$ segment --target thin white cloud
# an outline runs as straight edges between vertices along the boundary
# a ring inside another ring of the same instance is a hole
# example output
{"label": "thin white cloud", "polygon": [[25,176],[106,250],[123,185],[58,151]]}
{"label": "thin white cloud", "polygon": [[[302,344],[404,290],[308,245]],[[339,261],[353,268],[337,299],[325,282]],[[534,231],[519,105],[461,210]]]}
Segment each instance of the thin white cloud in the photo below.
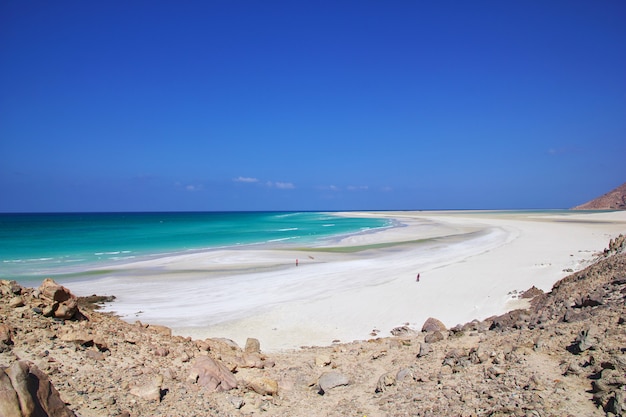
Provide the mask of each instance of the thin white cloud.
{"label": "thin white cloud", "polygon": [[259,180],[256,178],[250,177],[246,177],[240,176],[232,180],[235,182],[253,183],[257,183]]}
{"label": "thin white cloud", "polygon": [[369,189],[369,187],[365,185],[359,186],[351,186],[353,185],[347,187],[347,189],[351,191],[364,191]]}
{"label": "thin white cloud", "polygon": [[199,191],[203,189],[203,187],[204,186],[200,185],[189,184],[185,186],[185,190],[192,192]]}
{"label": "thin white cloud", "polygon": [[276,188],[283,189],[294,189],[295,187],[293,183],[289,182],[275,182],[274,185]]}
{"label": "thin white cloud", "polygon": [[320,190],[327,191],[339,191],[341,190],[340,187],[333,185],[322,185],[324,186],[320,186],[316,187]]}

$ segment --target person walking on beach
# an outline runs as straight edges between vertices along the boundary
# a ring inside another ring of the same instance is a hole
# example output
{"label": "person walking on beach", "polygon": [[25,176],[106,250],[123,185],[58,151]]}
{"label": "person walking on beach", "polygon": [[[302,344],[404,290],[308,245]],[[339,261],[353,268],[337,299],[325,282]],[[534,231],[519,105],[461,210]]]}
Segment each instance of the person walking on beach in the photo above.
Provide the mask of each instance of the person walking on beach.
{"label": "person walking on beach", "polygon": [[296,259],[295,264],[297,267],[298,265],[298,259]]}
{"label": "person walking on beach", "polygon": [[420,280],[420,273],[418,273],[416,278],[416,282],[419,282]]}

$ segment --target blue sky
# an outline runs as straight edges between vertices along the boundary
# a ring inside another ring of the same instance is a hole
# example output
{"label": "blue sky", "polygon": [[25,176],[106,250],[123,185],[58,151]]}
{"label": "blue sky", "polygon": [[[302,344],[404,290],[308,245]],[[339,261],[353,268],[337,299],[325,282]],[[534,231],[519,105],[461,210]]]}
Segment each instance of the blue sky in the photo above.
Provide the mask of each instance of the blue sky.
{"label": "blue sky", "polygon": [[0,211],[272,210],[314,210],[567,208],[598,196],[626,181],[626,6],[624,1],[220,1],[6,1],[0,5]]}

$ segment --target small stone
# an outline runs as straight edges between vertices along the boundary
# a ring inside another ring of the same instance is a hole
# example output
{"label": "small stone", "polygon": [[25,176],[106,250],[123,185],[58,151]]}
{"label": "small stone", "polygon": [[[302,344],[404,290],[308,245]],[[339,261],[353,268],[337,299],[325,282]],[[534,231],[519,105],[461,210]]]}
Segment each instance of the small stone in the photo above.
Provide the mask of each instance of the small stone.
{"label": "small stone", "polygon": [[377,383],[375,391],[377,393],[383,392],[388,388],[386,387],[392,386],[396,384],[396,377],[393,373],[389,372],[387,372],[380,377]]}
{"label": "small stone", "polygon": [[246,381],[246,385],[250,388],[257,393],[261,395],[273,395],[277,394],[278,390],[278,382],[272,379],[265,377],[261,377],[259,378],[253,378]]}
{"label": "small stone", "polygon": [[14,308],[22,307],[25,305],[22,297],[18,295],[18,296],[13,297],[9,302],[9,307]]}
{"label": "small stone", "polygon": [[435,332],[430,332],[425,336],[424,341],[427,343],[435,343],[439,341],[442,341],[444,338],[443,334],[439,331],[433,331]]}
{"label": "small stone", "polygon": [[418,358],[423,357],[427,355],[432,352],[432,348],[430,347],[428,343],[424,342],[426,343],[420,343],[420,347],[419,351],[417,355]]}
{"label": "small stone", "polygon": [[318,367],[323,367],[327,366],[331,364],[331,357],[326,354],[322,354],[315,357],[315,365]]}
{"label": "small stone", "polygon": [[335,388],[339,386],[344,386],[349,384],[349,379],[344,375],[338,372],[333,371],[322,374],[318,380],[319,390],[319,394],[323,395],[329,390]]}
{"label": "small stone", "polygon": [[258,339],[254,338],[247,338],[244,350],[247,353],[260,353],[260,343]]}
{"label": "small stone", "polygon": [[163,378],[161,375],[157,375],[147,382],[140,385],[136,385],[129,390],[131,394],[148,401],[161,402],[161,390],[163,382]]}

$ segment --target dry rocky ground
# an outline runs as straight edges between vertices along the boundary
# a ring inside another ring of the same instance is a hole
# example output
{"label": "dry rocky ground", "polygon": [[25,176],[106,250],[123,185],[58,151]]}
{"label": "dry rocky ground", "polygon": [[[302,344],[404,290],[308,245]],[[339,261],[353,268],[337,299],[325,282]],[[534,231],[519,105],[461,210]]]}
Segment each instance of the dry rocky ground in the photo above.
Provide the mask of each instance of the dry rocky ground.
{"label": "dry rocky ground", "polygon": [[11,281],[0,282],[0,416],[369,416],[625,416],[626,352],[626,269],[625,238],[615,238],[595,263],[557,283],[549,294],[530,289],[523,295],[532,299],[530,308],[448,329],[435,319],[429,319],[422,329],[394,328],[393,336],[326,347],[305,347],[299,350],[265,355],[256,340],[252,339],[242,348],[225,339],[194,340],[172,335],[167,328],[139,323],[129,324],[93,308],[100,299],[77,299],[66,289],[47,279],[39,289],[24,288]]}

